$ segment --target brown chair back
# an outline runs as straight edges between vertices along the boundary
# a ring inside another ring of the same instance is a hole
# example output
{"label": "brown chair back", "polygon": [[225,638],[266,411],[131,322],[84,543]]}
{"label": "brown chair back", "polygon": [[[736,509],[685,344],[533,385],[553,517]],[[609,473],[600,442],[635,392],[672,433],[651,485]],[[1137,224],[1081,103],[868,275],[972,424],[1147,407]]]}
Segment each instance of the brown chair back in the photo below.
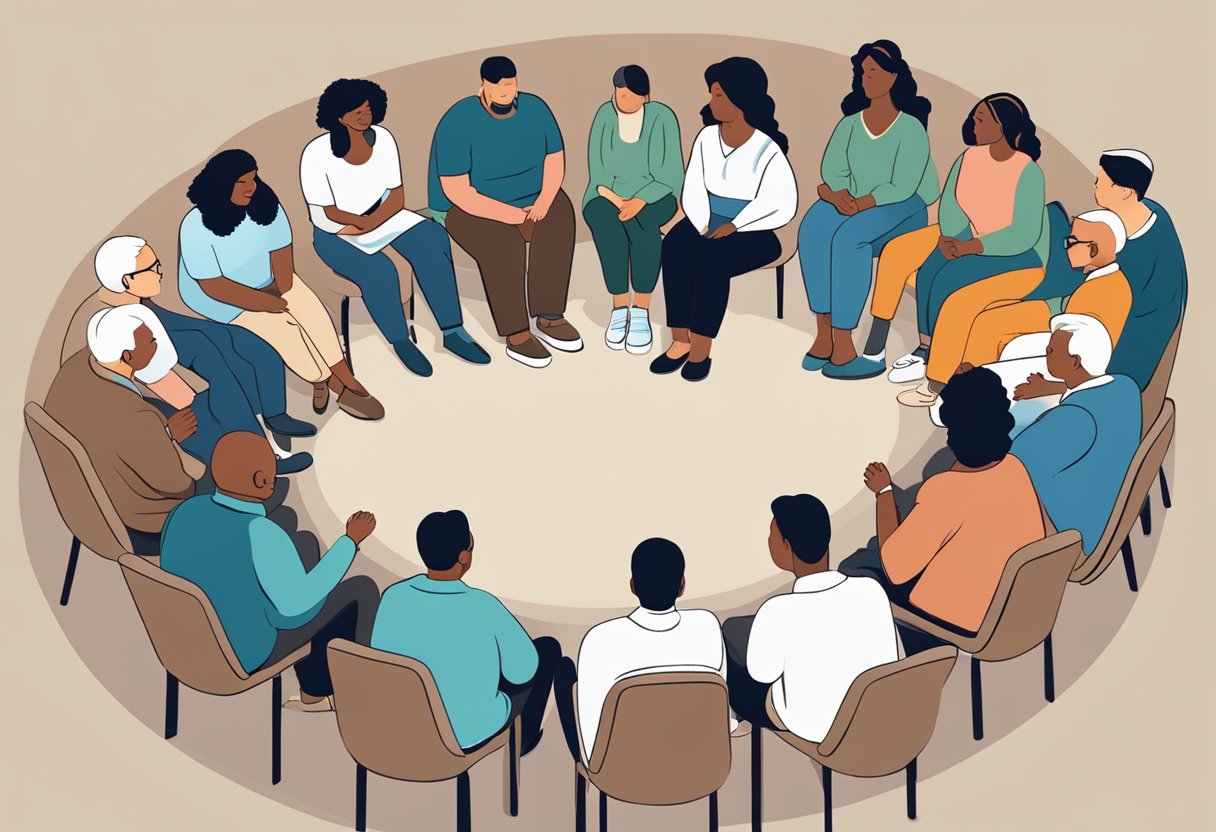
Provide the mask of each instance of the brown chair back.
{"label": "brown chair back", "polygon": [[707,672],[675,672],[640,675],[622,680],[612,687],[604,703],[595,742],[587,768],[589,780],[599,789],[618,800],[650,806],[682,804],[708,796],[722,786],[730,771],[729,702],[726,684],[720,675]]}
{"label": "brown chair back", "polygon": [[130,538],[82,445],[38,404],[31,402],[24,407],[25,421],[57,508],[66,526],[85,547],[108,559],[115,560],[131,550]]}
{"label": "brown chair back", "polygon": [[1119,557],[1122,544],[1128,537],[1162,465],[1173,437],[1175,428],[1175,409],[1172,399],[1165,399],[1157,419],[1150,426],[1132,460],[1103,535],[1091,555],[1080,557],[1072,572],[1070,580],[1084,584],[1092,583]]}
{"label": "brown chair back", "polygon": [[1142,434],[1146,435],[1157,420],[1165,403],[1169,383],[1176,360],[1183,321],[1181,318],[1166,346],[1154,372],[1142,393]]}
{"label": "brown chair back", "polygon": [[[468,769],[481,755],[466,755],[458,743],[431,672],[423,663],[411,658],[338,639],[330,642],[328,649],[330,673],[333,683],[338,725],[342,740],[352,758],[369,770],[386,777],[413,782],[435,782],[449,779]],[[490,742],[491,749],[502,746]]]}
{"label": "brown chair back", "polygon": [[252,680],[239,661],[208,598],[197,585],[167,572],[137,555],[126,554],[118,560],[132,597],[157,656],[167,672],[195,690],[214,695],[229,695],[244,691],[261,679]]}

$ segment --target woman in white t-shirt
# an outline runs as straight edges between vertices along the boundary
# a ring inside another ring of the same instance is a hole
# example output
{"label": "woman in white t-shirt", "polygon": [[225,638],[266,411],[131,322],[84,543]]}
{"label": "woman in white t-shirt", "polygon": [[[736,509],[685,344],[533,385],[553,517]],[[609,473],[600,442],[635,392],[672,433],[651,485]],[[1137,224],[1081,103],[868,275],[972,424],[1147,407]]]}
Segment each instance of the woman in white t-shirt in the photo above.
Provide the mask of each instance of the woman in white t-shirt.
{"label": "woman in white t-shirt", "polygon": [[430,376],[431,364],[410,339],[397,270],[384,249],[390,247],[412,264],[418,282],[443,333],[443,347],[468,362],[485,365],[491,358],[464,329],[449,240],[442,225],[405,209],[400,160],[395,139],[381,124],[387,111],[387,94],[378,84],[365,79],[340,79],[330,84],[318,100],[316,124],[327,131],[307,144],[301,157],[301,184],[314,228],[314,248],[322,260],[340,276],[358,285],[371,317],[407,367],[418,376]]}

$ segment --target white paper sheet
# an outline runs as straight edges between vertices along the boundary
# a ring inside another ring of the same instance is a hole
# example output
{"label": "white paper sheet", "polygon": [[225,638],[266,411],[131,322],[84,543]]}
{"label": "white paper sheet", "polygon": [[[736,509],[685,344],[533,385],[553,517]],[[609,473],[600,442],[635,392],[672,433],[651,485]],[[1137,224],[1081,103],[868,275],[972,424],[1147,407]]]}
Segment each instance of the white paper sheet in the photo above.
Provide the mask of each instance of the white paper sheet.
{"label": "white paper sheet", "polygon": [[388,219],[375,229],[360,235],[337,235],[366,254],[375,254],[391,243],[398,237],[418,224],[427,220],[422,216],[409,210],[402,210]]}

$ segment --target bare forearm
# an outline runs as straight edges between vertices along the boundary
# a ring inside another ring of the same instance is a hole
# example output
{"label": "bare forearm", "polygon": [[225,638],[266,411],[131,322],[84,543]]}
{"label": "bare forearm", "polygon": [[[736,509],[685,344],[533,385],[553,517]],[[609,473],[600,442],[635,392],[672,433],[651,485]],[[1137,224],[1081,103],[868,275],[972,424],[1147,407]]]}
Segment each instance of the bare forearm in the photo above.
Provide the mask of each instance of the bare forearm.
{"label": "bare forearm", "polygon": [[543,169],[542,188],[537,201],[545,205],[551,205],[562,185],[564,178],[564,150],[546,156],[544,162]]}
{"label": "bare forearm", "polygon": [[445,193],[454,205],[470,215],[509,224],[520,224],[523,219],[523,211],[519,208],[490,198],[479,193],[471,187],[464,189],[454,189],[450,191],[445,187]]}
{"label": "bare forearm", "polygon": [[898,527],[900,522],[895,502],[893,491],[886,491],[876,497],[876,527],[878,542],[881,548]]}
{"label": "bare forearm", "polygon": [[294,262],[292,246],[288,245],[271,253],[271,268],[274,279],[274,284],[280,295],[289,291],[292,285],[294,270]]}
{"label": "bare forearm", "polygon": [[171,370],[168,374],[157,382],[148,385],[149,389],[159,398],[177,410],[181,410],[192,405],[196,393],[175,371]]}

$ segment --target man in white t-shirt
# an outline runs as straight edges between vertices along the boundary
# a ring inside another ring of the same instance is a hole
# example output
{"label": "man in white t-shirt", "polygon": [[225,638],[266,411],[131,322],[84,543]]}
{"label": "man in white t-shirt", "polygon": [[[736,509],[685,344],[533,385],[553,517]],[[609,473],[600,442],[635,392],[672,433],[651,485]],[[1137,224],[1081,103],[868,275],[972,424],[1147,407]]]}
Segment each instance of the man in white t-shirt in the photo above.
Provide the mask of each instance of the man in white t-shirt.
{"label": "man in white t-shirt", "polygon": [[[605,621],[588,631],[579,649],[577,671],[573,660],[565,656],[559,663],[554,684],[554,694],[567,744],[575,761],[591,759],[604,702],[611,688],[620,680],[638,675],[682,671],[712,672],[725,676],[725,654],[720,623],[713,613],[705,610],[677,610],[676,601],[684,592],[684,556],[677,544],[663,538],[652,538],[641,542],[632,554],[630,590],[641,603],[630,615]],[[578,682],[577,722],[572,687]]]}
{"label": "man in white t-shirt", "polygon": [[825,737],[851,684],[863,671],[898,659],[896,630],[887,595],[874,579],[847,576],[829,569],[830,518],[824,503],[809,494],[779,497],[773,501],[768,548],[774,564],[796,576],[791,592],[773,597],[762,604],[755,616],[729,619],[724,625],[731,704],[737,718],[751,722],[753,727],[774,727],[766,713],[765,702],[771,687],[776,714],[791,732],[807,741],[820,742]]}

